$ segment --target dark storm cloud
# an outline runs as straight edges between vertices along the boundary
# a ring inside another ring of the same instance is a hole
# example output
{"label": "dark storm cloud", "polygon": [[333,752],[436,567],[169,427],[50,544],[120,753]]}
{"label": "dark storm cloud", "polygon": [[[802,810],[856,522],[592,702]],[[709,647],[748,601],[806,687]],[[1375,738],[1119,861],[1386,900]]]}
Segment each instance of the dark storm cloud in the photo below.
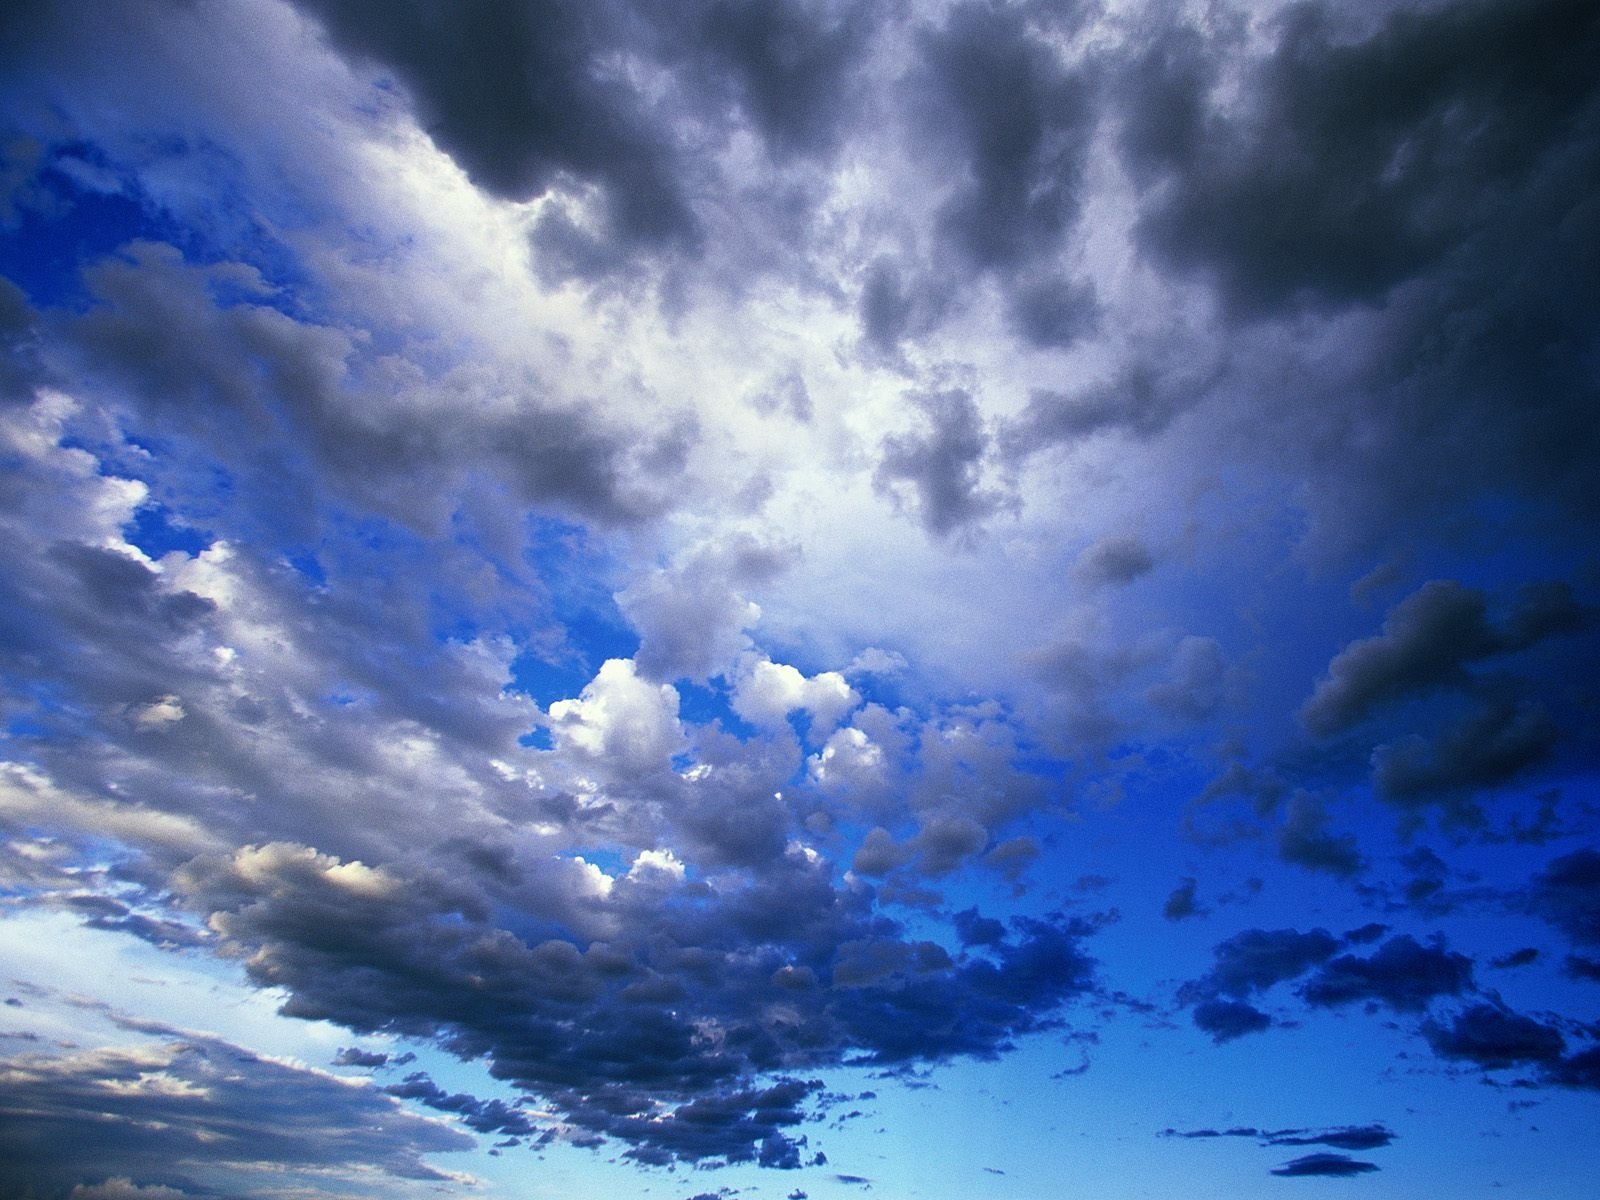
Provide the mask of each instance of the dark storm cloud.
{"label": "dark storm cloud", "polygon": [[[767,866],[743,888],[715,892],[662,873],[617,879],[606,900],[594,899],[595,917],[615,930],[609,940],[584,943],[552,928],[550,937],[520,939],[490,919],[490,908],[466,882],[419,869],[372,869],[282,844],[197,859],[179,873],[178,883],[259,985],[285,988],[287,1015],[334,1020],[351,1028],[433,1038],[463,1057],[486,1057],[492,1074],[542,1096],[579,1130],[624,1141],[641,1162],[714,1159],[793,1166],[795,1142],[780,1131],[799,1122],[799,1103],[818,1084],[755,1084],[756,1077],[854,1062],[893,1066],[996,1055],[1024,1033],[1058,1026],[1063,1004],[1094,989],[1094,966],[1079,944],[1093,929],[1083,922],[1014,919],[1001,937],[970,948],[959,962],[934,943],[905,941],[894,922],[872,913],[870,892],[835,889],[827,866],[795,853]],[[520,1130],[520,1116],[466,1096],[450,1096],[421,1075],[397,1085],[401,1093],[506,1131]],[[708,1021],[720,1028],[716,1040],[699,1035]]]}
{"label": "dark storm cloud", "polygon": [[1033,34],[1021,10],[969,3],[953,8],[944,27],[923,33],[913,89],[930,138],[947,144],[960,182],[939,213],[939,228],[951,244],[978,268],[1010,268],[1050,250],[1062,237],[1079,206],[1079,178],[1094,114],[1091,89],[1085,80],[1066,70],[1054,48]]}
{"label": "dark storm cloud", "polygon": [[1554,859],[1534,881],[1530,900],[1532,909],[1577,944],[1583,946],[1600,946],[1600,851],[1584,848]]}
{"label": "dark storm cloud", "polygon": [[1330,1153],[1317,1153],[1295,1159],[1271,1171],[1273,1175],[1287,1177],[1348,1177],[1380,1170],[1377,1164],[1353,1159],[1345,1155]]}
{"label": "dark storm cloud", "polygon": [[[921,166],[955,181],[936,214],[935,231],[947,253],[937,267],[943,271],[958,263],[975,272],[990,274],[1001,289],[1011,330],[1031,346],[1067,347],[1094,330],[1100,314],[1093,286],[1063,269],[1061,249],[1083,204],[1083,167],[1098,114],[1096,91],[1087,71],[1064,63],[1059,49],[1024,9],[969,3],[953,7],[942,26],[919,31],[916,64],[904,84],[911,129],[907,139],[923,151]],[[875,274],[862,301],[867,338],[883,348],[904,325],[904,305],[883,276]],[[1063,16],[1065,25],[1077,20],[1076,10]]]}
{"label": "dark storm cloud", "polygon": [[1033,388],[1023,411],[1000,428],[999,447],[1008,462],[1020,462],[1045,449],[1110,431],[1125,431],[1139,437],[1149,437],[1161,431],[1184,405],[1193,401],[1204,385],[1183,372],[1156,371],[1139,364],[1106,381],[1091,384],[1072,392]]}
{"label": "dark storm cloud", "polygon": [[1346,954],[1325,962],[1301,989],[1301,995],[1313,1006],[1327,1007],[1356,1002],[1374,1002],[1399,1011],[1421,1011],[1437,997],[1458,995],[1472,987],[1471,959],[1446,949],[1439,938],[1425,947],[1407,934],[1389,938],[1368,959]]}
{"label": "dark storm cloud", "polygon": [[1511,7],[1480,0],[1422,10],[1402,9],[1364,29],[1335,6],[1313,2],[1287,8],[1277,20],[1277,44],[1246,73],[1241,96],[1225,105],[1219,85],[1222,56],[1237,48],[1237,26],[1224,22],[1215,43],[1182,26],[1164,31],[1131,60],[1123,82],[1123,151],[1148,196],[1137,233],[1145,253],[1171,267],[1212,276],[1232,312],[1258,316],[1300,301],[1326,305],[1376,301],[1398,284],[1433,267],[1498,215],[1498,204],[1562,153],[1577,121],[1592,117],[1595,82],[1590,66],[1600,45],[1600,21],[1585,0],[1546,0]]}
{"label": "dark storm cloud", "polygon": [[[63,1200],[75,1188],[122,1176],[144,1186],[164,1186],[251,1197],[275,1194],[279,1183],[298,1178],[300,1172],[398,1180],[440,1181],[449,1177],[425,1164],[423,1154],[470,1148],[470,1137],[409,1114],[395,1101],[367,1087],[350,1087],[322,1074],[266,1060],[218,1039],[190,1037],[165,1044],[80,1051],[66,1056],[26,1055],[4,1061],[6,1088],[0,1102],[0,1187],[8,1194]],[[263,1161],[280,1168],[265,1185],[229,1168]]]}
{"label": "dark storm cloud", "polygon": [[338,49],[393,70],[417,106],[419,123],[479,186],[506,198],[524,200],[545,193],[563,174],[603,187],[610,232],[630,244],[694,243],[701,230],[683,190],[668,125],[657,122],[623,75],[601,61],[627,37],[626,15],[609,6],[582,5],[558,0],[499,0],[445,13],[423,0],[376,4],[367,0],[299,0],[299,6],[321,23]]}
{"label": "dark storm cloud", "polygon": [[[1434,579],[1400,602],[1385,618],[1382,634],[1352,642],[1335,656],[1299,715],[1311,732],[1327,736],[1357,724],[1379,706],[1444,686],[1463,687],[1471,683],[1466,667],[1487,658],[1527,649],[1547,638],[1577,631],[1591,619],[1566,585],[1558,583],[1531,585],[1520,590],[1502,621],[1492,622],[1485,594],[1452,581]],[[1494,752],[1485,750],[1487,766],[1500,765]],[[1512,743],[1527,742],[1527,734],[1511,736]]]}
{"label": "dark storm cloud", "polygon": [[1423,1033],[1434,1053],[1443,1058],[1473,1062],[1486,1069],[1502,1068],[1523,1063],[1553,1064],[1561,1059],[1566,1047],[1564,1038],[1557,1029],[1526,1016],[1511,1011],[1498,1004],[1479,1003],[1461,1012],[1447,1025],[1432,1020],[1424,1024]]}
{"label": "dark storm cloud", "polygon": [[853,78],[870,43],[872,6],[864,3],[852,3],[836,14],[833,6],[785,0],[754,4],[744,0],[712,0],[685,22],[681,12],[671,24],[686,31],[714,81],[721,82],[775,157],[812,156],[832,150],[839,143],[844,119],[857,105]]}
{"label": "dark storm cloud", "polygon": [[1373,781],[1384,798],[1401,805],[1412,805],[1432,799],[1467,796],[1508,781],[1526,769],[1548,759],[1561,740],[1561,731],[1540,703],[1500,701],[1472,712],[1431,740],[1418,734],[1378,747],[1372,756]]}
{"label": "dark storm cloud", "polygon": [[880,491],[894,494],[898,485],[908,485],[915,499],[914,510],[923,527],[936,538],[944,538],[994,514],[1005,502],[1003,495],[981,487],[980,468],[991,441],[973,397],[964,390],[912,394],[910,398],[926,419],[929,430],[886,436],[873,482]]}

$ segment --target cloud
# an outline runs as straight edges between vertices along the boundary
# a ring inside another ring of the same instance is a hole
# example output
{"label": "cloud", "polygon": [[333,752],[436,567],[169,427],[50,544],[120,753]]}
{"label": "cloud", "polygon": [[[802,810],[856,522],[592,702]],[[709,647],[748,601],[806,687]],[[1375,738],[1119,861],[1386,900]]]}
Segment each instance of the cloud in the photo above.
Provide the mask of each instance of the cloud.
{"label": "cloud", "polygon": [[1163,917],[1175,921],[1201,915],[1207,910],[1196,903],[1197,879],[1187,876],[1168,897],[1163,906]]}
{"label": "cloud", "polygon": [[1268,930],[1253,929],[1244,931],[1218,944],[1214,950],[1215,962],[1210,972],[1200,980],[1184,986],[1189,995],[1227,995],[1242,999],[1300,975],[1331,957],[1339,947],[1339,940],[1320,928],[1303,934],[1291,929]]}
{"label": "cloud", "polygon": [[1348,1177],[1380,1170],[1377,1164],[1353,1159],[1345,1155],[1330,1153],[1318,1153],[1294,1159],[1270,1172],[1274,1175],[1288,1177]]}
{"label": "cloud", "polygon": [[1218,1045],[1251,1033],[1263,1031],[1271,1026],[1271,1018],[1250,1004],[1238,1001],[1214,999],[1202,1001],[1194,1007],[1192,1018],[1196,1026],[1210,1035]]}
{"label": "cloud", "polygon": [[[956,164],[953,189],[939,209],[937,227],[950,246],[979,269],[1007,270],[1045,256],[1061,240],[1078,211],[1078,181],[1095,112],[1092,89],[1081,75],[1066,68],[1045,39],[1035,36],[1020,13],[969,3],[953,7],[944,26],[922,33],[918,69],[910,82],[926,132]],[[991,86],[996,77],[1009,80],[1003,95]]]}
{"label": "cloud", "polygon": [[890,435],[883,440],[881,457],[873,477],[878,491],[897,496],[900,485],[907,485],[914,500],[913,510],[923,527],[936,538],[944,538],[990,517],[1006,503],[1001,493],[981,487],[980,466],[991,441],[970,393],[960,390],[912,394],[912,402],[925,417],[930,427],[927,433],[911,432]]}
{"label": "cloud", "polygon": [[449,1094],[437,1086],[425,1072],[415,1072],[406,1076],[402,1082],[385,1086],[383,1092],[396,1098],[413,1100],[436,1110],[458,1114],[466,1126],[479,1133],[517,1136],[536,1135],[541,1131],[523,1111],[497,1098],[485,1100],[463,1093]]}
{"label": "cloud", "polygon": [[1247,317],[1273,313],[1296,303],[1324,306],[1376,302],[1398,285],[1429,270],[1498,216],[1494,198],[1535,178],[1561,153],[1593,87],[1581,65],[1597,34],[1591,14],[1570,0],[1546,0],[1510,11],[1482,1],[1423,10],[1401,9],[1373,22],[1352,22],[1334,6],[1313,3],[1284,12],[1273,24],[1274,44],[1233,89],[1223,87],[1223,55],[1238,48],[1239,27],[1223,21],[1214,40],[1181,25],[1165,32],[1134,58],[1121,144],[1128,163],[1148,190],[1135,235],[1145,253],[1167,267],[1213,279],[1230,312]]}
{"label": "cloud", "polygon": [[700,682],[730,670],[740,653],[750,645],[745,633],[759,618],[760,608],[741,594],[745,589],[774,581],[793,560],[793,550],[765,545],[746,535],[693,553],[671,568],[653,571],[634,580],[616,596],[617,604],[641,638],[634,662],[646,678],[668,683],[681,677]]}
{"label": "cloud", "polygon": [[1415,734],[1377,748],[1372,755],[1373,780],[1383,798],[1405,806],[1433,798],[1472,794],[1508,781],[1526,769],[1547,760],[1562,740],[1559,728],[1540,704],[1532,702],[1517,705],[1503,702],[1472,712],[1433,741]]}
{"label": "cloud", "polygon": [[358,1047],[342,1047],[334,1058],[334,1065],[367,1068],[379,1068],[388,1064],[391,1057],[388,1053],[362,1050]]}
{"label": "cloud", "polygon": [[[869,893],[835,890],[825,864],[796,851],[769,865],[747,885],[712,898],[703,888],[669,873],[621,877],[588,900],[612,926],[609,940],[582,944],[567,937],[522,940],[490,920],[490,909],[465,880],[447,880],[439,871],[363,866],[294,846],[272,845],[194,861],[179,873],[178,884],[258,984],[286,989],[285,1013],[437,1040],[464,1057],[486,1057],[493,1074],[546,1099],[578,1130],[622,1140],[643,1160],[791,1161],[777,1130],[799,1122],[798,1103],[816,1085],[756,1087],[757,1075],[817,1069],[847,1061],[890,1065],[996,1055],[1017,1036],[1058,1025],[1060,1007],[1095,988],[1093,961],[1079,947],[1093,928],[1082,921],[1014,919],[1004,933],[957,962],[935,943],[906,940],[893,923],[871,914]],[[522,1116],[468,1096],[450,1096],[419,1074],[396,1086],[399,1092],[503,1131],[523,1132]],[[697,1034],[709,1022],[723,1032],[714,1042]],[[695,902],[662,904],[664,894]]]}
{"label": "cloud", "polygon": [[1249,1127],[1235,1127],[1224,1130],[1208,1129],[1181,1131],[1168,1128],[1160,1136],[1190,1139],[1202,1139],[1222,1137],[1239,1137],[1257,1139],[1264,1146],[1328,1145],[1343,1150],[1370,1150],[1387,1146],[1395,1140],[1395,1133],[1384,1124],[1342,1126],[1320,1129],[1303,1128],[1272,1130]]}
{"label": "cloud", "polygon": [[1458,1014],[1448,1026],[1435,1021],[1424,1023],[1423,1032],[1435,1054],[1443,1058],[1473,1062],[1487,1070],[1527,1063],[1551,1064],[1559,1060],[1565,1052],[1565,1040],[1557,1029],[1494,1004],[1483,1003],[1474,1005]]}
{"label": "cloud", "polygon": [[1387,940],[1366,960],[1347,954],[1325,961],[1301,989],[1301,994],[1312,1006],[1327,1007],[1362,1001],[1377,1003],[1399,1011],[1420,1011],[1436,997],[1458,995],[1471,987],[1471,959],[1446,949],[1440,938],[1426,947],[1403,933]]}
{"label": "cloud", "polygon": [[1327,832],[1328,816],[1315,798],[1303,792],[1297,792],[1289,798],[1284,820],[1278,831],[1278,846],[1280,857],[1287,862],[1342,877],[1352,877],[1365,866],[1353,834],[1338,835]]}
{"label": "cloud", "polygon": [[[1527,587],[1498,628],[1489,619],[1485,594],[1449,580],[1433,580],[1400,602],[1385,618],[1382,634],[1353,642],[1332,658],[1328,670],[1300,711],[1301,721],[1319,736],[1340,732],[1359,722],[1379,706],[1443,686],[1463,686],[1469,679],[1465,667],[1482,659],[1526,649],[1546,638],[1578,630],[1587,618],[1563,584]],[[1401,783],[1399,766],[1394,768],[1395,783]]]}
{"label": "cloud", "polygon": [[1535,877],[1530,898],[1533,910],[1580,946],[1600,946],[1600,852],[1584,847],[1552,860],[1544,871]]}
{"label": "cloud", "polygon": [[300,7],[320,23],[335,46],[352,57],[376,62],[396,74],[417,107],[418,122],[478,185],[506,198],[522,200],[542,195],[567,174],[602,188],[607,235],[649,247],[677,242],[693,244],[701,231],[682,187],[667,126],[654,124],[642,97],[599,61],[621,28],[559,0],[493,6],[440,27],[425,4],[408,2],[387,11],[380,21],[362,4],[339,0],[300,0]]}
{"label": "cloud", "polygon": [[[180,1041],[79,1051],[56,1056],[37,1054],[7,1060],[5,1114],[0,1127],[0,1184],[15,1194],[67,1195],[139,1197],[217,1189],[247,1197],[270,1195],[278,1181],[327,1177],[351,1184],[376,1177],[407,1195],[412,1183],[441,1182],[453,1177],[427,1164],[426,1154],[470,1148],[472,1139],[441,1124],[413,1116],[393,1100],[367,1087],[349,1085],[325,1074],[262,1058],[222,1040],[190,1036]],[[282,1173],[266,1182],[245,1169],[254,1162],[274,1162]]]}
{"label": "cloud", "polygon": [[1075,577],[1092,584],[1125,585],[1153,570],[1154,559],[1148,547],[1141,538],[1131,535],[1108,536],[1085,548],[1074,561],[1071,572]]}

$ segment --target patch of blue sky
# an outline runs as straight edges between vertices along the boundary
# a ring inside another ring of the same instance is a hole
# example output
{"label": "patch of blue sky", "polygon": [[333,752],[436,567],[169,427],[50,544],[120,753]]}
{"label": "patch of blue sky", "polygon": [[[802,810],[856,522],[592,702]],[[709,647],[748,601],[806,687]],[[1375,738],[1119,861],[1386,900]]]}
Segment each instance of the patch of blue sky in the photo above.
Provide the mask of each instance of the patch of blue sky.
{"label": "patch of blue sky", "polygon": [[209,547],[216,536],[207,530],[197,528],[184,521],[165,505],[158,502],[147,501],[136,510],[132,520],[123,527],[123,534],[126,540],[152,559],[158,559],[170,552],[176,551],[193,557]]}

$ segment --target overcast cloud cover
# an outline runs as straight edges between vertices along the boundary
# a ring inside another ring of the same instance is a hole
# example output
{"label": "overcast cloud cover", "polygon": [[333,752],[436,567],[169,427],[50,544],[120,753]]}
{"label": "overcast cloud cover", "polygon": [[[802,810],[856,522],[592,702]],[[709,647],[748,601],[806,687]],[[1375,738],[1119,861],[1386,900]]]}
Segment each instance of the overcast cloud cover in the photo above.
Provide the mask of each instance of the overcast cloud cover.
{"label": "overcast cloud cover", "polygon": [[417,1196],[991,1196],[1586,1195],[1600,1086],[1600,204],[1600,9],[1589,1],[691,0],[61,0],[0,5],[0,996],[0,1187],[35,1200]]}

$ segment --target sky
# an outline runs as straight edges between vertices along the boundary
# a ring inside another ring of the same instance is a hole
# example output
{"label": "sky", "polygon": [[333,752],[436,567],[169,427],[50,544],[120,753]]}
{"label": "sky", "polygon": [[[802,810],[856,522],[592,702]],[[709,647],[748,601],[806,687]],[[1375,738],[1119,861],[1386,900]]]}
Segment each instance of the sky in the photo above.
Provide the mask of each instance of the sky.
{"label": "sky", "polygon": [[677,0],[33,0],[0,7],[0,1194],[33,1200],[559,1200],[1216,1198],[1590,1196],[1600,1059],[1600,10],[1589,0]]}

